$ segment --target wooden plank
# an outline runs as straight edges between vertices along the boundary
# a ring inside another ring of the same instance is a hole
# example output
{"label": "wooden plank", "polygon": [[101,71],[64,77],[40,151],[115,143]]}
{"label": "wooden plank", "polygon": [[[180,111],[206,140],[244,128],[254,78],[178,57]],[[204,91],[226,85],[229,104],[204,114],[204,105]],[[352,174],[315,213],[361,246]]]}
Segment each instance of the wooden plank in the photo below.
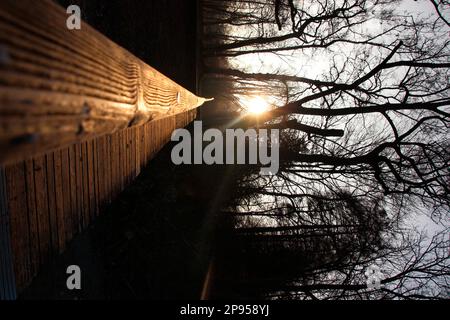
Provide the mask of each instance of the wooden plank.
{"label": "wooden plank", "polygon": [[110,193],[110,198],[109,196],[110,202],[110,203],[113,201],[114,197],[114,191],[112,178],[113,168],[113,159],[115,156],[115,155],[112,151],[112,146],[113,142],[112,139],[112,135],[109,135],[107,136],[108,140],[108,150],[109,154],[108,163],[108,181]]}
{"label": "wooden plank", "polygon": [[149,123],[149,137],[148,142],[150,154],[149,152],[149,159],[150,161],[152,159],[152,155],[154,151],[155,145],[155,121],[153,121]]}
{"label": "wooden plank", "polygon": [[97,139],[93,139],[93,158],[94,164],[93,162],[94,170],[94,184],[95,206],[95,210],[96,216],[98,216],[100,212],[99,195],[99,182],[103,177],[99,175],[99,163],[97,150],[98,144]]}
{"label": "wooden plank", "polygon": [[115,132],[114,135],[114,144],[116,157],[115,158],[115,165],[116,163],[115,171],[116,191],[116,195],[120,195],[119,194],[122,190],[121,185],[120,166],[121,166],[120,159],[120,132]]}
{"label": "wooden plank", "polygon": [[105,191],[104,178],[105,174],[103,168],[104,168],[103,161],[104,163],[103,150],[103,146],[102,142],[100,138],[96,139],[95,138],[95,143],[97,146],[97,168],[98,174],[101,178],[98,182],[98,187],[97,185],[98,193],[98,199],[99,211],[103,210],[103,208],[105,200]]}
{"label": "wooden plank", "polygon": [[166,120],[166,127],[164,140],[164,144],[166,144],[169,140],[170,133],[173,131],[174,127],[174,121],[175,119],[171,117],[171,118],[164,119]]}
{"label": "wooden plank", "polygon": [[[63,210],[64,228],[66,243],[72,239],[72,227],[73,223],[72,218],[71,194],[70,189],[70,173],[69,152],[69,148],[65,148],[61,150],[61,166],[62,184],[63,206]],[[63,230],[60,231],[63,232]]]}
{"label": "wooden plank", "polygon": [[108,206],[110,202],[110,196],[109,191],[110,193],[108,180],[107,178],[109,174],[109,168],[108,164],[109,158],[109,142],[107,136],[105,136],[103,140],[103,148],[102,161],[104,173],[103,183],[105,195],[105,206]]}
{"label": "wooden plank", "polygon": [[141,168],[140,154],[141,144],[140,127],[136,127],[134,128],[135,134],[135,163],[136,173],[135,171],[136,177],[140,174]]}
{"label": "wooden plank", "polygon": [[139,174],[144,168],[145,166],[145,155],[146,151],[145,140],[145,125],[143,125],[139,127],[139,140],[140,138],[139,147],[140,166],[140,170]]}
{"label": "wooden plank", "polygon": [[154,121],[150,123],[150,135],[149,139],[150,153],[150,159],[152,159],[156,148],[156,121]]}
{"label": "wooden plank", "polygon": [[93,142],[94,141],[90,140],[86,142],[87,159],[88,173],[87,179],[88,177],[88,182],[86,186],[88,188],[89,202],[90,213],[89,216],[89,221],[93,221],[96,215],[95,193],[94,178],[95,173],[94,172],[94,167],[93,146]]}
{"label": "wooden plank", "polygon": [[150,123],[146,124],[146,135],[145,139],[146,149],[146,164],[150,161],[151,147],[150,143],[151,143],[150,139],[151,135],[151,131],[152,123],[151,121]]}
{"label": "wooden plank", "polygon": [[137,130],[138,134],[139,143],[137,153],[136,151],[138,162],[138,175],[142,173],[141,172],[144,167],[143,155],[144,153],[144,134],[143,136],[144,130],[144,126],[142,125],[143,126],[139,126]]}
{"label": "wooden plank", "polygon": [[179,127],[177,128],[182,127],[183,119],[184,118],[182,118],[184,114],[179,114],[175,116],[176,120],[176,126]]}
{"label": "wooden plank", "polygon": [[108,205],[110,204],[112,200],[111,191],[111,156],[112,158],[111,149],[111,136],[107,134],[106,139],[106,151],[105,164],[106,172],[104,178],[106,182],[107,201]]}
{"label": "wooden plank", "polygon": [[50,153],[45,156],[46,160],[47,187],[46,190],[48,199],[49,217],[50,234],[51,244],[51,254],[55,255],[59,253],[58,227],[56,198],[55,179],[54,153]]}
{"label": "wooden plank", "polygon": [[79,230],[78,231],[79,220],[78,209],[79,211],[78,204],[77,194],[76,181],[77,177],[76,176],[76,170],[77,162],[75,149],[76,149],[74,145],[69,147],[69,173],[71,201],[71,219],[72,223],[71,227],[72,231],[72,235],[78,234]]}
{"label": "wooden plank", "polygon": [[158,121],[154,121],[154,122],[152,126],[151,146],[152,148],[151,158],[153,159],[155,153],[157,149],[157,140],[158,134],[157,129]]}
{"label": "wooden plank", "polygon": [[175,129],[175,118],[171,118],[173,117],[165,119],[167,123],[167,128],[166,126],[165,134],[164,145],[170,140],[170,136],[171,132]]}
{"label": "wooden plank", "polygon": [[117,188],[119,192],[118,195],[122,190],[122,165],[123,167],[122,158],[121,138],[121,131],[119,131],[115,133],[116,137],[116,146],[117,166]]}
{"label": "wooden plank", "polygon": [[167,136],[169,131],[171,127],[171,118],[164,118],[162,122],[163,127],[162,130],[163,135],[161,141],[161,149],[163,146],[166,142]]}
{"label": "wooden plank", "polygon": [[130,164],[131,168],[130,183],[135,178],[137,174],[135,173],[137,172],[136,165],[136,132],[135,127],[129,129],[130,149]]}
{"label": "wooden plank", "polygon": [[41,156],[33,159],[35,188],[36,206],[37,220],[39,233],[40,265],[45,264],[49,260],[50,254],[51,241],[50,234],[51,234],[49,220],[50,222],[47,191],[47,179],[45,157]]}
{"label": "wooden plank", "polygon": [[102,180],[103,185],[104,195],[104,207],[108,206],[109,202],[109,194],[108,185],[106,177],[108,174],[108,168],[107,164],[108,156],[108,143],[107,138],[105,135],[102,139],[103,146],[102,153],[103,176],[103,182]]}
{"label": "wooden plank", "polygon": [[149,128],[148,133],[148,149],[149,149],[147,162],[149,162],[151,160],[153,152],[153,150],[155,147],[155,125],[155,121],[153,121],[148,124]]}
{"label": "wooden plank", "polygon": [[174,131],[177,129],[176,125],[175,118],[173,118],[171,123],[171,128],[169,133],[168,134],[167,139],[167,143],[170,142],[170,139],[173,132]]}
{"label": "wooden plank", "polygon": [[145,124],[146,128],[145,138],[146,152],[146,161],[145,159],[146,165],[150,160],[150,155],[151,151],[150,144],[150,138],[152,122]]}
{"label": "wooden plank", "polygon": [[172,127],[172,118],[168,118],[164,119],[164,128],[163,133],[164,131],[164,136],[161,147],[167,142],[169,133],[171,131]]}
{"label": "wooden plank", "polygon": [[33,160],[25,160],[25,177],[26,185],[27,205],[28,219],[29,223],[30,255],[30,278],[34,277],[38,270],[40,261],[39,238],[39,233],[37,217],[36,209],[35,190],[34,173]]}
{"label": "wooden plank", "polygon": [[89,225],[90,221],[89,216],[90,218],[90,214],[89,191],[89,186],[88,188],[89,182],[88,170],[87,149],[87,142],[83,142],[82,145],[82,170],[83,185],[82,183],[83,201],[84,210],[83,215],[83,231]]}
{"label": "wooden plank", "polygon": [[115,133],[116,149],[116,164],[116,175],[117,191],[117,195],[119,195],[122,190],[121,183],[121,165],[122,167],[121,158],[121,154],[120,156],[121,150],[121,132],[117,132]]}
{"label": "wooden plank", "polygon": [[83,177],[82,154],[82,144],[75,144],[75,155],[76,161],[75,165],[76,173],[76,190],[77,194],[78,222],[78,232],[81,232],[83,223],[84,212],[85,208],[84,209],[83,192],[83,180],[82,175]]}
{"label": "wooden plank", "polygon": [[8,187],[7,183],[6,172],[4,168],[0,166],[0,300],[13,300],[17,298],[15,277],[14,270],[14,261],[12,252],[10,222],[10,212],[8,206]]}
{"label": "wooden plank", "polygon": [[130,172],[130,155],[129,136],[129,130],[128,127],[125,131],[124,129],[125,156],[125,186],[126,188],[129,184],[130,178],[129,180]]}
{"label": "wooden plank", "polygon": [[153,133],[152,150],[152,159],[157,151],[158,147],[158,137],[159,121],[156,120],[154,123],[153,128]]}
{"label": "wooden plank", "polygon": [[61,26],[65,26],[67,17],[66,11],[50,0],[2,0],[0,4],[0,40],[4,53],[8,58],[0,66],[0,157],[0,163],[13,162],[67,146],[132,126],[139,125],[154,119],[167,117],[197,107],[206,100],[196,96],[166,77],[102,35],[83,22],[81,30],[73,31]]}
{"label": "wooden plank", "polygon": [[160,138],[158,146],[159,146],[158,153],[161,150],[163,142],[164,142],[166,131],[166,119],[162,119],[160,122]]}
{"label": "wooden plank", "polygon": [[121,191],[120,184],[120,167],[119,169],[120,164],[119,149],[119,145],[120,141],[119,140],[119,135],[116,131],[113,135],[113,144],[114,148],[113,152],[115,156],[114,159],[114,175],[113,173],[115,188],[115,196],[118,196]]}
{"label": "wooden plank", "polygon": [[61,151],[57,152],[54,152],[53,156],[54,166],[55,195],[56,203],[56,219],[58,234],[58,248],[60,254],[65,250],[66,244],[65,222],[64,215],[64,208],[63,189],[62,166]]}
{"label": "wooden plank", "polygon": [[135,151],[136,175],[137,177],[140,173],[141,169],[141,131],[142,126],[135,128],[135,133],[136,137],[135,140],[136,146]]}
{"label": "wooden plank", "polygon": [[160,148],[161,140],[162,131],[161,130],[161,120],[157,120],[156,123],[156,148],[155,153],[159,152]]}
{"label": "wooden plank", "polygon": [[119,132],[120,136],[119,142],[120,146],[120,167],[121,171],[120,174],[121,186],[121,190],[125,189],[126,183],[125,179],[126,177],[126,147],[125,134],[125,130]]}
{"label": "wooden plank", "polygon": [[25,165],[22,161],[13,165],[6,167],[7,184],[8,192],[8,203],[10,215],[11,238],[14,262],[14,268],[16,276],[16,284],[18,291],[28,283],[32,276],[31,272],[31,260],[29,226],[27,206],[26,181],[25,176]]}
{"label": "wooden plank", "polygon": [[128,173],[128,155],[127,136],[127,130],[125,130],[124,129],[122,138],[123,148],[123,188],[126,188],[127,184],[128,186],[128,181],[127,177]]}
{"label": "wooden plank", "polygon": [[167,142],[171,141],[170,140],[171,135],[173,131],[177,128],[176,125],[176,123],[175,118],[172,118],[171,121],[171,127],[169,132],[168,133],[167,138]]}
{"label": "wooden plank", "polygon": [[111,165],[110,171],[111,189],[111,196],[113,200],[116,196],[117,192],[115,180],[115,174],[116,158],[115,143],[116,143],[114,134],[113,133],[110,137],[110,141],[111,157],[111,161],[110,165]]}
{"label": "wooden plank", "polygon": [[164,119],[162,119],[158,121],[159,125],[158,131],[159,135],[158,146],[158,151],[157,149],[158,153],[161,149],[162,144],[164,139]]}
{"label": "wooden plank", "polygon": [[101,137],[95,140],[97,140],[97,150],[99,165],[99,173],[102,178],[100,181],[99,187],[100,199],[100,210],[103,210],[106,205],[106,194],[105,173],[106,175],[105,166],[105,141],[104,137]]}
{"label": "wooden plank", "polygon": [[157,132],[156,128],[157,124],[157,121],[153,121],[152,124],[151,128],[152,132],[150,137],[151,155],[151,159],[152,159],[156,149],[157,145]]}
{"label": "wooden plank", "polygon": [[129,128],[128,131],[128,135],[129,155],[129,185],[134,179],[134,162],[133,151],[134,147],[133,134],[133,128]]}

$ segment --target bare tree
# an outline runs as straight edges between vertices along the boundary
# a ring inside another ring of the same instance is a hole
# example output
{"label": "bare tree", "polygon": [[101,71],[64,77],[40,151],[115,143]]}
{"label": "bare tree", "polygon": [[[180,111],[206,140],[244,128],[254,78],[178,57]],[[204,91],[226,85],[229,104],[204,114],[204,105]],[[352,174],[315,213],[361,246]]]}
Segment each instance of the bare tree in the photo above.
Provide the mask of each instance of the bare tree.
{"label": "bare tree", "polygon": [[[339,223],[333,224],[325,218],[339,220],[336,214],[344,195],[350,200],[366,204],[364,213],[385,212],[387,221],[383,232],[394,233],[401,238],[407,235],[397,224],[412,212],[425,212],[436,221],[445,224],[450,209],[449,184],[450,180],[448,131],[450,98],[449,93],[449,56],[448,23],[442,13],[443,3],[432,1],[436,10],[435,17],[420,17],[398,11],[395,7],[400,2],[352,0],[332,1],[260,1],[231,2],[230,6],[243,14],[248,28],[238,29],[228,26],[220,31],[228,35],[217,42],[207,41],[204,48],[205,62],[204,70],[211,77],[233,83],[229,95],[272,95],[278,98],[272,109],[258,116],[243,114],[233,126],[281,129],[280,170],[276,176],[256,178],[254,173],[241,181],[242,188],[247,190],[238,205],[228,210],[236,218],[240,233],[268,243],[287,243],[314,238],[337,237],[355,233],[358,224]],[[375,292],[367,291],[361,269],[374,261],[374,257],[353,254],[337,255],[348,259],[317,259],[324,267],[302,268],[304,278],[288,281],[276,277],[266,285],[273,297],[330,298],[441,298],[448,289],[448,257],[436,254],[444,247],[448,248],[448,242],[441,233],[431,240],[431,246],[425,246],[423,239],[407,238],[400,246],[380,248],[377,256],[391,266],[390,277],[386,278],[383,290]],[[249,56],[262,64],[268,55],[285,64],[270,70],[247,65],[243,59]],[[257,9],[270,10],[261,21],[244,15]],[[319,72],[305,71],[297,63],[318,65]],[[423,292],[439,286],[443,291],[438,294]],[[410,284],[417,274],[419,280]],[[373,225],[367,219],[363,225]],[[323,282],[331,277],[335,282]],[[292,245],[290,249],[303,251]],[[388,261],[399,261],[396,266]],[[411,260],[416,267],[409,268]]]}

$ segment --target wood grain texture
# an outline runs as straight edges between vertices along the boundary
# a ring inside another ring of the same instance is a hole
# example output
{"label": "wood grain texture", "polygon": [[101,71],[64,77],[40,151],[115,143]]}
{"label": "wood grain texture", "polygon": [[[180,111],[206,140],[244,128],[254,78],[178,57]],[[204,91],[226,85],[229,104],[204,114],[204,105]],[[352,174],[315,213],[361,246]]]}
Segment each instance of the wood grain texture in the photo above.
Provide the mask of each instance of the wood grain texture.
{"label": "wood grain texture", "polygon": [[83,165],[82,172],[82,182],[83,204],[83,222],[82,220],[83,229],[87,227],[89,225],[90,221],[89,216],[90,218],[90,214],[89,191],[89,166],[87,152],[87,142],[83,142],[82,145],[82,167]]}
{"label": "wood grain texture", "polygon": [[66,232],[64,215],[65,215],[64,205],[63,186],[62,163],[61,155],[61,151],[57,151],[53,153],[54,169],[55,192],[56,206],[56,224],[58,240],[58,254],[64,251],[66,244]]}
{"label": "wood grain texture", "polygon": [[77,234],[85,229],[106,207],[139,173],[164,145],[169,139],[175,127],[183,127],[195,118],[196,109],[176,116],[148,122],[142,125],[123,130],[88,141],[83,142],[28,160],[5,166],[8,211],[10,215],[10,226],[12,257],[17,288],[19,292],[28,285],[48,258],[63,252],[68,242]]}
{"label": "wood grain texture", "polygon": [[71,222],[72,226],[71,226],[73,234],[74,235],[78,233],[78,225],[79,221],[78,216],[78,209],[79,211],[78,205],[76,185],[76,163],[75,146],[71,146],[69,149],[69,179],[70,195],[71,203],[70,201],[71,209]]}
{"label": "wood grain texture", "polygon": [[63,212],[63,217],[65,228],[65,236],[66,242],[72,238],[72,215],[71,211],[72,207],[71,204],[70,179],[69,152],[68,148],[63,148],[61,151],[61,166],[62,184],[63,206],[64,214]]}
{"label": "wood grain texture", "polygon": [[8,207],[7,182],[6,173],[4,168],[0,166],[0,300],[11,300],[16,298],[16,289],[13,258],[11,244],[10,217],[10,212]]}
{"label": "wood grain texture", "polygon": [[84,207],[83,198],[82,183],[83,181],[82,176],[83,170],[81,154],[81,144],[76,144],[75,147],[75,156],[76,182],[75,180],[76,185],[77,201],[78,231],[79,233],[83,228],[82,229],[83,224],[82,224],[84,213]]}
{"label": "wood grain texture", "polygon": [[48,0],[2,0],[0,6],[0,163],[9,163],[25,159],[95,137],[188,111],[203,104],[205,99],[198,97],[163,75],[105,37],[82,21],[81,30],[69,30],[66,26],[66,20],[68,16],[63,8]]}
{"label": "wood grain texture", "polygon": [[39,245],[40,251],[39,256],[40,260],[39,264],[43,264],[47,262],[50,256],[51,236],[49,220],[48,194],[45,186],[47,186],[47,178],[45,160],[45,156],[40,156],[33,159],[35,188],[36,210],[39,238]]}
{"label": "wood grain texture", "polygon": [[17,287],[22,287],[33,276],[31,273],[31,252],[30,233],[27,206],[27,195],[25,175],[25,168],[23,163],[19,163],[8,167],[5,169],[7,178],[8,204],[10,217],[11,239],[11,244],[13,252],[13,258],[16,282]]}
{"label": "wood grain texture", "polygon": [[48,207],[49,213],[50,233],[52,256],[59,252],[59,242],[58,233],[57,214],[56,195],[55,180],[55,174],[54,157],[53,153],[49,153],[51,154],[46,155],[46,162],[47,184]]}
{"label": "wood grain texture", "polygon": [[32,276],[36,275],[40,262],[39,233],[36,208],[35,190],[34,173],[33,160],[25,160],[25,175],[26,197],[28,219],[30,252],[30,272]]}

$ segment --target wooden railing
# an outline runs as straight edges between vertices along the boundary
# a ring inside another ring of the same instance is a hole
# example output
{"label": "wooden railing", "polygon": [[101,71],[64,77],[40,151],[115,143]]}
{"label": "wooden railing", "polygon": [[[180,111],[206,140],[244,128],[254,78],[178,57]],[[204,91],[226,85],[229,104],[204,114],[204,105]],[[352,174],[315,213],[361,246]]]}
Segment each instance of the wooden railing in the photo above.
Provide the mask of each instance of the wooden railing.
{"label": "wooden railing", "polygon": [[50,1],[20,0],[1,0],[0,5],[0,163],[10,163],[86,140],[133,126],[191,110],[201,105],[206,100],[196,96],[163,75],[105,37],[83,22],[80,30],[69,30],[65,24],[69,15],[62,8]]}
{"label": "wooden railing", "polygon": [[103,210],[140,172],[147,163],[169,139],[174,129],[185,126],[195,118],[197,109],[206,99],[198,97],[155,70],[84,23],[81,24],[81,30],[68,30],[66,26],[67,15],[64,9],[47,0],[1,0],[0,5],[0,249],[0,298],[12,298],[30,283],[42,265],[64,250],[71,239],[86,228]]}

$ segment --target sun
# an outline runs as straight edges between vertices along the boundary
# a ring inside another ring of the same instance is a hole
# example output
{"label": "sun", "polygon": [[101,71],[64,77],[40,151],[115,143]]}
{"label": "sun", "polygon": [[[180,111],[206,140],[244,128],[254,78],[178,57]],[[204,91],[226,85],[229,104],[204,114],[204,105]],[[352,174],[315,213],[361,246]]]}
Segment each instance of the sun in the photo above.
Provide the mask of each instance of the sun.
{"label": "sun", "polygon": [[250,98],[246,98],[242,100],[243,107],[245,108],[248,113],[258,115],[262,113],[263,113],[269,109],[269,104],[264,98],[260,97],[252,97]]}

